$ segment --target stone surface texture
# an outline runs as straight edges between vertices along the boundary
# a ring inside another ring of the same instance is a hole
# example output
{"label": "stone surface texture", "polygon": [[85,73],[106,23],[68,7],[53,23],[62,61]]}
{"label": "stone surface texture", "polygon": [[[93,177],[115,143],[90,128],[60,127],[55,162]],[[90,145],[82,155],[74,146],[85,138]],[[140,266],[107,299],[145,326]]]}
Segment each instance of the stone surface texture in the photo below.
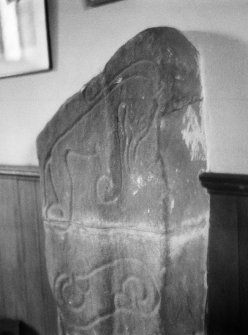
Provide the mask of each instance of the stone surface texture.
{"label": "stone surface texture", "polygon": [[206,292],[206,251],[209,207],[207,195],[198,182],[198,174],[206,165],[204,134],[201,115],[202,97],[198,53],[192,44],[179,32],[172,28],[159,27],[148,29],[140,33],[120,48],[105,66],[104,70],[64,104],[38,137],[37,144],[43,187],[43,217],[46,234],[46,256],[49,280],[58,306],[60,334],[67,335],[186,335],[203,333]]}

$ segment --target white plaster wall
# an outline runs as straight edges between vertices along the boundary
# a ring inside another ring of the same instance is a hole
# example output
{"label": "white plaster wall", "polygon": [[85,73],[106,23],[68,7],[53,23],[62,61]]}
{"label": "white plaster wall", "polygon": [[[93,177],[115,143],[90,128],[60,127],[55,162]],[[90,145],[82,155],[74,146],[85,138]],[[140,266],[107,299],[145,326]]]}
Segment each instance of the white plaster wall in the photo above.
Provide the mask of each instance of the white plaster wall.
{"label": "white plaster wall", "polygon": [[203,62],[203,78],[205,90],[205,111],[207,116],[208,162],[210,171],[242,173],[248,173],[248,18],[248,1],[240,0],[126,0],[92,9],[86,9],[83,0],[48,0],[49,4],[54,69],[47,73],[4,79],[0,80],[0,164],[37,165],[35,145],[36,137],[64,100],[80,88],[94,75],[98,73],[117,48],[140,31],[150,26],[172,26],[182,30],[200,51]]}

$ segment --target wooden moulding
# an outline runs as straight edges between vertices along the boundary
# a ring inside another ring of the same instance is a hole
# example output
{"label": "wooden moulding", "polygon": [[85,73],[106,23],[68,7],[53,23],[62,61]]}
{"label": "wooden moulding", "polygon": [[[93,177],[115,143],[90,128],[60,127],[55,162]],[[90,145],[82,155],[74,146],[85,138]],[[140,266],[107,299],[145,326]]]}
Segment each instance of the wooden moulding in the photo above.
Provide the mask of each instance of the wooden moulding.
{"label": "wooden moulding", "polygon": [[205,172],[200,174],[199,178],[202,186],[206,188],[210,194],[223,194],[227,195],[248,196],[248,175],[242,174],[215,173],[211,172]]}
{"label": "wooden moulding", "polygon": [[38,179],[40,178],[40,174],[39,167],[35,166],[19,166],[1,165],[0,168],[0,178],[6,177],[4,178],[9,178],[28,179],[26,178],[30,179],[30,178],[34,179]]}

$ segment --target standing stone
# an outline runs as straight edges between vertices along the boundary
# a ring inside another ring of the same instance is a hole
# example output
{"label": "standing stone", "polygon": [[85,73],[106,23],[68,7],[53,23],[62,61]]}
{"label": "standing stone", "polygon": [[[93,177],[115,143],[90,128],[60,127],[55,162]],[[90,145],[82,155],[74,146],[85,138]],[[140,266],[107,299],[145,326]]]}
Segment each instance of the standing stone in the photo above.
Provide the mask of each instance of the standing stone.
{"label": "standing stone", "polygon": [[207,226],[208,218],[208,199],[198,182],[199,171],[205,168],[205,148],[201,117],[201,85],[197,51],[181,33],[172,28],[160,27],[145,30],[123,45],[109,61],[103,71],[64,104],[38,137],[37,143],[43,190],[43,217],[46,234],[46,256],[49,279],[58,308],[60,332],[66,335],[177,335],[202,334],[204,325]]}

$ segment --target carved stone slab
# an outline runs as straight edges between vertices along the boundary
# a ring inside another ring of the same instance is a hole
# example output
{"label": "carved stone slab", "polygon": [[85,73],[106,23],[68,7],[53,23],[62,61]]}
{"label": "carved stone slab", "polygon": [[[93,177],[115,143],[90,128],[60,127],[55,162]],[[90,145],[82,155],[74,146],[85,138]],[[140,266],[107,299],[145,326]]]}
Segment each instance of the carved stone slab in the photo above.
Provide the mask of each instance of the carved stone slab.
{"label": "carved stone slab", "polygon": [[72,335],[124,335],[201,334],[204,324],[207,226],[208,218],[208,198],[198,182],[198,172],[205,168],[205,140],[202,127],[201,108],[202,95],[197,51],[181,33],[172,28],[160,27],[143,31],[121,47],[105,66],[104,70],[64,104],[42,132],[37,141],[38,153],[42,176],[43,196],[43,217],[46,233],[46,254],[49,280],[58,306],[61,334]]}

